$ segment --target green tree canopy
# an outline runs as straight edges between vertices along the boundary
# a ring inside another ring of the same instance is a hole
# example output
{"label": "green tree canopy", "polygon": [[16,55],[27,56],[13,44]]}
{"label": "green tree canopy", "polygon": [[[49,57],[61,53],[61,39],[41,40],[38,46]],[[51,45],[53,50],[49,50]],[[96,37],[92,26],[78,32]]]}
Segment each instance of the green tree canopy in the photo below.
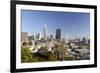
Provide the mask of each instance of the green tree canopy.
{"label": "green tree canopy", "polygon": [[32,56],[30,51],[29,48],[22,48],[21,51],[21,62],[32,62]]}

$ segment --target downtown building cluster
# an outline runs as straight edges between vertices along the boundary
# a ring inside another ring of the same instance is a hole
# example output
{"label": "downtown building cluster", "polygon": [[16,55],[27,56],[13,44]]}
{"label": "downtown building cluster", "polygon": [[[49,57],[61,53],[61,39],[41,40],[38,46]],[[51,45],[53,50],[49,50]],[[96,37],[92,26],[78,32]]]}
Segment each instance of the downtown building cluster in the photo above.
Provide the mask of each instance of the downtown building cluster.
{"label": "downtown building cluster", "polygon": [[[68,39],[68,41],[66,41],[66,38],[62,38],[61,29],[59,28],[58,27],[55,31],[55,35],[48,35],[47,30],[47,28],[46,23],[43,28],[43,34],[39,33],[33,34],[35,35],[29,35],[28,32],[22,32],[21,35],[21,48],[27,48],[32,52],[30,53],[35,53],[39,51],[41,52],[39,53],[43,54],[41,53],[46,53],[47,50],[47,52],[49,51],[53,53],[57,53],[56,54],[58,58],[58,60],[65,60],[66,55],[71,57],[75,57],[75,59],[90,59],[90,39],[88,38],[84,38],[86,37],[80,38]],[[48,49],[46,50],[42,50],[40,51],[40,48],[42,47],[46,47]],[[59,45],[61,46],[58,46]]]}

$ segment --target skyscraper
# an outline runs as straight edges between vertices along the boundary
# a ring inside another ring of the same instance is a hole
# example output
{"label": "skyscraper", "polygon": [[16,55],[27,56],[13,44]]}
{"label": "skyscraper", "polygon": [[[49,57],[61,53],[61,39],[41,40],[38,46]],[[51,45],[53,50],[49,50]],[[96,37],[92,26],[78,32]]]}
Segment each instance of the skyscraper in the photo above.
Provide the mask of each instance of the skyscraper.
{"label": "skyscraper", "polygon": [[50,35],[50,40],[53,40],[53,35]]}
{"label": "skyscraper", "polygon": [[44,36],[43,34],[44,37],[44,40],[47,40],[47,27],[45,23],[43,31]]}
{"label": "skyscraper", "polygon": [[29,41],[28,37],[28,33],[26,32],[21,32],[21,41],[24,42],[28,42]]}
{"label": "skyscraper", "polygon": [[38,40],[42,39],[41,38],[41,33],[38,33],[37,36]]}
{"label": "skyscraper", "polygon": [[62,29],[58,28],[56,30],[56,38],[57,40],[61,40],[61,30]]}

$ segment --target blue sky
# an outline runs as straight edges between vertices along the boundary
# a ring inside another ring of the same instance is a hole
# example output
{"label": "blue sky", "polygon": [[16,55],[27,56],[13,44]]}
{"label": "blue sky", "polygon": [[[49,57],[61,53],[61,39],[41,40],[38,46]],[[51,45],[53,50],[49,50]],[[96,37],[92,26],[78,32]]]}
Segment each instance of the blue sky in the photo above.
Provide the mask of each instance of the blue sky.
{"label": "blue sky", "polygon": [[90,37],[90,14],[88,13],[84,13],[80,12],[82,13],[76,12],[78,13],[74,12],[63,12],[49,11],[45,11],[29,10],[21,10],[21,20],[22,28],[22,32],[26,32],[30,33],[34,35],[34,34],[39,32],[39,33],[43,34],[43,28],[45,23],[47,26],[47,31],[48,35],[55,35],[57,27],[58,28],[62,29],[61,30],[61,33],[62,37],[71,38],[76,37],[74,36],[81,37]]}

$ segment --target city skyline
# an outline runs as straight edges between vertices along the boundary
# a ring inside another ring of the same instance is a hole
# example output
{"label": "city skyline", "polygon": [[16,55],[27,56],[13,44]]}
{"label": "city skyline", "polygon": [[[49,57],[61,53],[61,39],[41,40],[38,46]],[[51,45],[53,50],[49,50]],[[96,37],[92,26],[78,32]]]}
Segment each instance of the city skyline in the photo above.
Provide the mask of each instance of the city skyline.
{"label": "city skyline", "polygon": [[63,37],[66,38],[74,38],[75,36],[80,37],[90,37],[90,15],[89,13],[69,12],[60,12],[48,11],[44,11],[28,10],[22,10],[21,13],[22,17],[21,18],[22,28],[22,32],[27,32],[32,34],[39,33],[43,34],[44,23],[45,25],[46,23],[47,29],[47,35],[54,35],[54,37],[56,33],[56,29],[59,28],[61,29],[61,35],[63,39]]}

